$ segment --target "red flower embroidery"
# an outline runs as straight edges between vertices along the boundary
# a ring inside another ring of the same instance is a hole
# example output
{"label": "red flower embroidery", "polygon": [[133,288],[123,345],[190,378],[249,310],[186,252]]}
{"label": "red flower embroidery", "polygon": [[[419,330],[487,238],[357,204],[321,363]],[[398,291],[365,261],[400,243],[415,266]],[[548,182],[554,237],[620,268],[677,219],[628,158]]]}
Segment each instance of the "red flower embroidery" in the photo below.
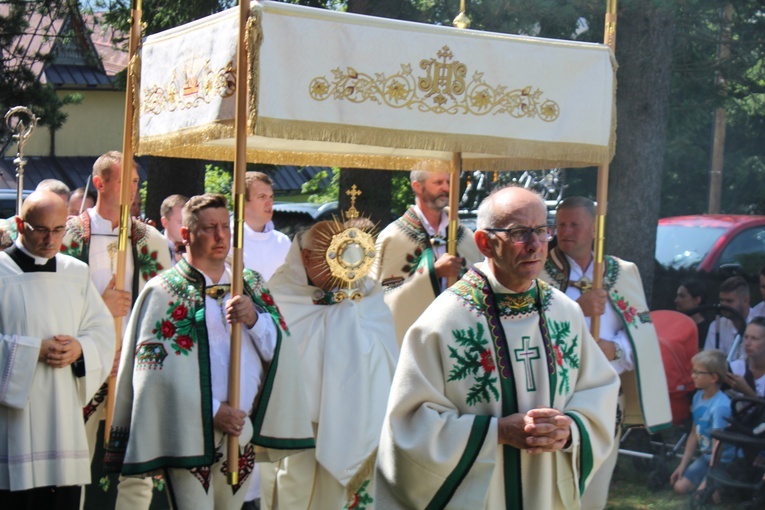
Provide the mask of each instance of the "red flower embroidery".
{"label": "red flower embroidery", "polygon": [[145,245],[141,248],[141,252],[143,255],[147,255],[148,253],[148,249],[146,245]]}
{"label": "red flower embroidery", "polygon": [[78,242],[73,240],[71,243],[71,248],[75,249],[79,247],[79,243]]}
{"label": "red flower embroidery", "polygon": [[172,317],[175,321],[179,321],[187,317],[188,313],[188,308],[186,307],[182,304],[181,304],[173,310],[173,311],[171,315]]}
{"label": "red flower embroidery", "polygon": [[157,274],[156,272],[152,271],[149,276],[151,277],[149,278],[154,278]]}
{"label": "red flower embroidery", "polygon": [[281,317],[279,320],[279,324],[282,330],[286,331],[287,330],[287,326],[285,322]]}
{"label": "red flower embroidery", "polygon": [[274,303],[273,299],[269,293],[265,292],[264,291],[261,295],[261,299],[263,300],[265,304],[269,306],[273,306],[275,304]]}
{"label": "red flower embroidery", "polygon": [[152,255],[150,255],[153,260],[156,260],[157,256],[157,252],[155,251],[150,254]]}
{"label": "red flower embroidery", "polygon": [[177,339],[176,340],[177,345],[183,349],[188,350],[190,350],[193,346],[193,341],[190,336],[184,335],[179,335]]}
{"label": "red flower embroidery", "polygon": [[497,369],[496,368],[492,355],[491,351],[488,349],[481,352],[481,356],[480,363],[485,372],[490,373]]}
{"label": "red flower embroidery", "polygon": [[636,308],[632,307],[629,307],[629,313],[634,316],[635,314],[636,316],[637,312]]}
{"label": "red flower embroidery", "polygon": [[621,299],[617,301],[617,306],[623,311],[627,309],[628,307],[627,303],[622,299]]}
{"label": "red flower embroidery", "polygon": [[554,344],[553,348],[556,360],[556,364],[559,366],[563,366],[563,356],[559,346]]}
{"label": "red flower embroidery", "polygon": [[164,338],[170,338],[174,335],[176,330],[175,325],[171,322],[166,320],[161,323],[161,333]]}
{"label": "red flower embroidery", "polygon": [[627,314],[625,314],[625,319],[628,323],[632,323],[634,318],[633,315]]}

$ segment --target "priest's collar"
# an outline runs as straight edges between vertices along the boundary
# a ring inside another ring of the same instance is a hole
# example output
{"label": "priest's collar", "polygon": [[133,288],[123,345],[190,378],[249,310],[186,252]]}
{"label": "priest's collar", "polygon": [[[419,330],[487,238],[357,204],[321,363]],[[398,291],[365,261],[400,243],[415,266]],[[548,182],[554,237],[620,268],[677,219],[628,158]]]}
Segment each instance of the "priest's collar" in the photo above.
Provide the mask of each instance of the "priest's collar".
{"label": "priest's collar", "polygon": [[22,245],[24,244],[21,241],[21,237],[17,237],[14,244],[23,254],[32,259],[35,265],[44,265],[48,263],[50,259],[34,255]]}

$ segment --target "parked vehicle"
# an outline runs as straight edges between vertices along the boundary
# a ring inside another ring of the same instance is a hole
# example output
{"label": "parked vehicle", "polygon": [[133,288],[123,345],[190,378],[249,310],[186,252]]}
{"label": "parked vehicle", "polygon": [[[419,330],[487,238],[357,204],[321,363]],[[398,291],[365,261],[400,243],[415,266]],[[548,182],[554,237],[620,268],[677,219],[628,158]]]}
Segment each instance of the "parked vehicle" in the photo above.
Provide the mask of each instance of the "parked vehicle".
{"label": "parked vehicle", "polygon": [[322,204],[303,202],[298,203],[286,202],[278,202],[273,204],[273,218],[274,228],[286,234],[291,238],[299,231],[317,222],[330,219],[335,215],[339,215],[338,202],[334,201]]}
{"label": "parked vehicle", "polygon": [[[13,189],[0,189],[0,218],[8,218],[16,214],[16,210],[17,190]],[[23,197],[25,198],[33,192],[29,190],[23,190]]]}
{"label": "parked vehicle", "polygon": [[737,275],[745,277],[750,283],[754,303],[760,301],[758,276],[760,268],[765,264],[765,216],[716,214],[718,215],[694,215],[663,218],[658,223],[655,256],[657,265],[652,308],[673,308],[672,299],[677,288],[681,281],[692,276],[707,283],[708,302],[717,302],[717,287],[727,277]]}

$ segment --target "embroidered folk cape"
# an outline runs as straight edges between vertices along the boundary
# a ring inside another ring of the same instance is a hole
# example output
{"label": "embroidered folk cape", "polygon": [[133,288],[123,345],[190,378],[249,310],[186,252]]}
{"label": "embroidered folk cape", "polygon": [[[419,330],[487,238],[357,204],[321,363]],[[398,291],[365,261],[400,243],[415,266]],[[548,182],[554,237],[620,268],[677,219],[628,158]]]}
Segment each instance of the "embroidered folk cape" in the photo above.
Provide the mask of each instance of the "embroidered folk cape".
{"label": "embroidered folk cape", "polygon": [[[363,488],[371,500],[371,482],[375,457],[399,349],[397,343],[391,314],[383,299],[383,292],[379,284],[370,278],[363,278],[359,290],[365,296],[359,301],[334,301],[335,293],[327,292],[308,284],[297,239],[291,247],[286,262],[268,282],[297,343],[312,422],[316,429],[316,450],[301,455],[314,455],[320,467],[309,471],[307,479],[302,479],[290,470],[297,456],[286,459],[286,473],[279,473],[278,498],[280,508],[343,508],[349,498],[364,498],[365,494],[356,494]],[[365,508],[372,510],[371,501],[365,501]],[[271,489],[264,487],[264,494]]]}
{"label": "embroidered folk cape", "polygon": [[[111,315],[91,282],[87,266],[72,258],[62,255],[56,255],[56,272],[23,272],[7,253],[0,254],[0,417],[0,489],[20,490],[48,486],[83,485],[90,483],[90,459],[81,409],[99,388],[110,372],[114,355],[115,331]],[[71,367],[53,368],[38,360],[42,340],[55,335],[68,335],[77,339],[81,345],[85,374],[78,378]]]}
{"label": "embroidered folk cape", "polygon": [[[204,276],[183,259],[151,281],[140,295],[131,315],[121,356],[110,441],[104,461],[106,470],[127,475],[137,475],[168,467],[189,468],[213,465],[215,452],[209,346],[205,321]],[[250,418],[253,432],[252,437],[240,437],[240,443],[248,440],[256,446],[256,461],[274,461],[296,451],[313,447],[314,443],[302,388],[295,346],[291,339],[283,337],[279,327],[286,332],[286,326],[268,290],[257,272],[244,270],[244,288],[255,304],[270,313],[277,325],[278,336],[273,360],[264,370],[264,380]],[[240,407],[247,408],[247,403],[241,403]]]}
{"label": "embroidered folk cape", "polygon": [[[611,449],[619,383],[617,376],[588,332],[581,312],[575,303],[540,280],[526,293],[512,294],[495,280],[485,262],[475,266],[489,278],[489,285],[472,270],[433,303],[407,332],[394,380],[378,453],[376,499],[380,508],[528,509],[579,508],[580,497],[592,475]],[[571,446],[566,450],[532,456],[510,446],[498,445],[498,418],[540,407],[554,407],[572,418]],[[537,310],[543,308],[543,321]]]}
{"label": "embroidered folk cape", "polygon": [[[161,271],[172,266],[166,238],[153,227],[144,223],[131,218],[130,235],[134,267],[134,271],[131,289],[124,289],[131,291],[134,301],[147,282]],[[66,233],[62,242],[61,251],[89,264],[89,253],[91,238],[90,218],[86,210],[81,215],[68,218]]]}
{"label": "embroidered folk cape", "polygon": [[[625,406],[625,426],[644,425],[652,432],[671,426],[672,417],[669,402],[669,397],[660,349],[655,329],[651,321],[639,272],[636,264],[611,256],[604,256],[604,276],[603,287],[607,291],[609,302],[619,318],[628,337],[632,347],[635,370],[622,373],[621,377]],[[541,277],[546,281],[564,292],[569,284],[569,266],[565,256],[557,247],[550,252]]]}
{"label": "embroidered folk cape", "polygon": [[[385,291],[385,301],[391,309],[395,322],[397,339],[400,345],[407,330],[437,296],[441,293],[440,282],[435,272],[435,259],[430,238],[413,207],[411,205],[404,215],[386,227],[378,236],[376,245],[377,257],[371,276],[381,282]],[[472,232],[460,224],[457,235],[457,255],[466,259],[463,271],[484,259],[475,243]]]}

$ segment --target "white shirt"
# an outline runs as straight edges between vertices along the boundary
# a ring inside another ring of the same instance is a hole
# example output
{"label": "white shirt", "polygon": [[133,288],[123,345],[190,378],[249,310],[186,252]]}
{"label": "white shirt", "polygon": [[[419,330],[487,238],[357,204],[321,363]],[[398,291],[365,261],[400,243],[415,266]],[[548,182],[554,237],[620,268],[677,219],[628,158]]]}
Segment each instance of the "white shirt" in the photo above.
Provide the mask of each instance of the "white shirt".
{"label": "white shirt", "polygon": [[[730,365],[731,372],[736,375],[743,377],[745,376],[746,368],[746,359],[739,359],[731,362]],[[764,375],[755,380],[755,388],[754,388],[758,396],[765,396],[765,375]]]}
{"label": "white shirt", "polygon": [[[93,207],[87,210],[91,223],[89,256],[88,264],[90,268],[91,279],[99,292],[102,296],[116,269],[119,226],[113,228],[110,220],[105,219],[98,214]],[[128,237],[126,252],[125,278],[123,290],[132,294],[134,263],[132,255],[132,241]],[[124,335],[132,308],[122,320],[122,334]]]}
{"label": "white shirt", "polygon": [[[262,383],[263,377],[263,362],[270,362],[273,357],[276,341],[276,328],[269,313],[258,313],[258,319],[252,329],[242,328],[243,336],[241,346],[240,399],[239,408],[249,413]],[[227,292],[219,304],[217,300],[209,296],[205,296],[205,318],[208,334],[208,341],[210,349],[211,376],[213,395],[213,416],[216,414],[222,402],[228,402],[228,377],[230,358],[230,326],[225,320],[225,302],[232,296]],[[231,284],[231,270],[227,267],[218,284]],[[206,286],[216,285],[208,276],[204,274]]]}
{"label": "white shirt", "polygon": [[[430,238],[438,236],[442,237],[444,241],[442,244],[432,243],[432,247],[434,262],[447,252],[447,227],[449,222],[447,213],[442,209],[438,231],[427,220],[421,210],[416,204],[413,208]],[[442,290],[446,288],[447,282],[447,278],[440,278],[440,286]]]}
{"label": "white shirt", "polygon": [[[728,318],[720,316],[719,321],[720,326],[719,329],[719,348],[716,339],[718,329],[717,324],[717,319],[711,321],[704,346],[704,350],[720,349],[727,357],[733,346],[734,340],[737,334],[736,328],[733,322]],[[741,349],[742,343],[739,345],[738,352],[734,353],[731,359],[737,359],[742,356]]]}
{"label": "white shirt", "polygon": [[[611,366],[615,369],[618,374],[627,371],[634,370],[634,363],[632,359],[632,348],[629,339],[624,331],[622,323],[616,315],[610,304],[605,307],[605,313],[600,317],[600,326],[599,335],[601,339],[613,342],[621,348],[622,352],[622,357],[617,360],[610,361]],[[580,280],[585,276],[592,282],[593,280],[593,274],[594,258],[592,259],[585,272],[570,256],[566,255],[570,268],[569,282],[576,282]],[[582,295],[581,290],[569,284],[565,292],[568,297],[575,301]],[[585,317],[589,329],[591,322],[589,317]]]}
{"label": "white shirt", "polygon": [[244,267],[254,270],[261,274],[265,281],[269,280],[278,268],[284,263],[291,244],[289,237],[273,228],[273,222],[267,222],[263,232],[257,232],[250,227],[245,222],[243,230],[243,261]]}

